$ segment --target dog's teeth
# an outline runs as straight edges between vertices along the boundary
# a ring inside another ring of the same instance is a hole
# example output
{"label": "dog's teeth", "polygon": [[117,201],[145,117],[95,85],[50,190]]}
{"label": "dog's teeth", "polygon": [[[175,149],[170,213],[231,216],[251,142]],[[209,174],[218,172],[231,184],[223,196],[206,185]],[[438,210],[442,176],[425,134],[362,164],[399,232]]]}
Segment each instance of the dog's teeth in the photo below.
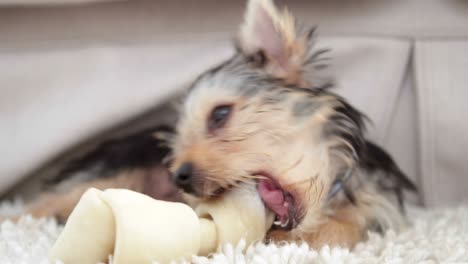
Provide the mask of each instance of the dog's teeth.
{"label": "dog's teeth", "polygon": [[277,226],[281,226],[281,224],[282,224],[280,220],[277,220],[276,222],[275,220],[273,224]]}
{"label": "dog's teeth", "polygon": [[289,222],[289,217],[288,217],[285,222],[281,224],[281,228],[282,226],[283,228],[287,226]]}

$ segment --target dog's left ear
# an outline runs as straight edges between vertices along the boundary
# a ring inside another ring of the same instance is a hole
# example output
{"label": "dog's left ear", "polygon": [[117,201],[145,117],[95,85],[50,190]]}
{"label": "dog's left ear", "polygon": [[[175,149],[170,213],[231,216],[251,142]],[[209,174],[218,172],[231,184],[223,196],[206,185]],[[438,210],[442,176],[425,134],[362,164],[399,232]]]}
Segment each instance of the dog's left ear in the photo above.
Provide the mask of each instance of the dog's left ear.
{"label": "dog's left ear", "polygon": [[309,48],[309,35],[297,36],[296,24],[293,16],[286,10],[279,12],[271,0],[249,0],[243,24],[241,25],[239,37],[239,49],[245,54],[252,57],[256,65],[264,68],[270,74],[277,78],[283,79],[289,83],[299,83],[303,81],[302,78],[303,66],[308,54]]}

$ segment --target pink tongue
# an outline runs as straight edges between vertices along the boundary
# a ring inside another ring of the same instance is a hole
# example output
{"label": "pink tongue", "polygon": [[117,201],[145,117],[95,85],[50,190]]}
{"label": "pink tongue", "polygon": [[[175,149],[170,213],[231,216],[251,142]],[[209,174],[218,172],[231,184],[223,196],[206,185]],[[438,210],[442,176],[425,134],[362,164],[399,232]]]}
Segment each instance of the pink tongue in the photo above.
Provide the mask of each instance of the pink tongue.
{"label": "pink tongue", "polygon": [[283,191],[280,189],[272,182],[269,180],[263,179],[258,182],[258,190],[259,194],[267,207],[274,212],[279,216],[284,216],[288,214],[288,210],[287,205],[283,204],[285,203]]}

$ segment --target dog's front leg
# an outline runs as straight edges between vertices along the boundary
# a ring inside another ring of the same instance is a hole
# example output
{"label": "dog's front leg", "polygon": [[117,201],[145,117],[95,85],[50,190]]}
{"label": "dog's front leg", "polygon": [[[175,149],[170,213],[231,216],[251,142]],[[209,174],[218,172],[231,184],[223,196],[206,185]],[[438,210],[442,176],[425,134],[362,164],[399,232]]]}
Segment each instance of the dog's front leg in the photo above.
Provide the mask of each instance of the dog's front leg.
{"label": "dog's front leg", "polygon": [[51,191],[42,193],[26,207],[25,213],[37,218],[44,217],[55,217],[60,221],[66,221],[66,220],[81,197],[86,190],[92,187],[99,189],[116,188],[124,188],[139,191],[142,187],[145,174],[140,171],[136,171],[132,172],[125,172],[113,177],[101,178],[85,182],[83,182],[68,189],[59,191]]}

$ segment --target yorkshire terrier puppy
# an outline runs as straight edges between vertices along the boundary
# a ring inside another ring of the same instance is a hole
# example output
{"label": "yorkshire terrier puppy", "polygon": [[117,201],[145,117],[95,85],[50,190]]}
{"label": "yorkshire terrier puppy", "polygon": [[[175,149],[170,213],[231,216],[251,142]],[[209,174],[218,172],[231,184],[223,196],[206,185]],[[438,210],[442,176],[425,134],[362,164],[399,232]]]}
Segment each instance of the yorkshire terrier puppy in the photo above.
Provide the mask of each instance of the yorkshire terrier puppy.
{"label": "yorkshire terrier puppy", "polygon": [[[238,188],[240,182],[255,184],[266,207],[276,214],[276,221],[267,238],[275,241],[305,241],[316,248],[326,244],[350,246],[365,238],[367,230],[401,229],[405,222],[403,216],[403,190],[417,190],[384,150],[364,138],[365,117],[343,98],[331,92],[328,84],[320,84],[317,64],[325,51],[314,48],[315,36],[314,28],[300,27],[289,12],[277,10],[271,0],[250,0],[237,42],[237,52],[229,59],[200,75],[189,88],[184,98],[174,130],[162,127],[140,132],[127,137],[107,142],[83,157],[72,162],[55,181],[65,181],[76,172],[95,169],[100,176],[83,182],[64,192],[49,193],[32,205],[29,211],[38,216],[53,215],[66,218],[82,193],[90,186],[101,188],[127,188],[145,193],[159,199],[177,200],[182,199],[190,204],[209,199],[215,199],[231,188]],[[181,197],[169,179],[184,193]],[[164,169],[164,160],[170,169]]]}

